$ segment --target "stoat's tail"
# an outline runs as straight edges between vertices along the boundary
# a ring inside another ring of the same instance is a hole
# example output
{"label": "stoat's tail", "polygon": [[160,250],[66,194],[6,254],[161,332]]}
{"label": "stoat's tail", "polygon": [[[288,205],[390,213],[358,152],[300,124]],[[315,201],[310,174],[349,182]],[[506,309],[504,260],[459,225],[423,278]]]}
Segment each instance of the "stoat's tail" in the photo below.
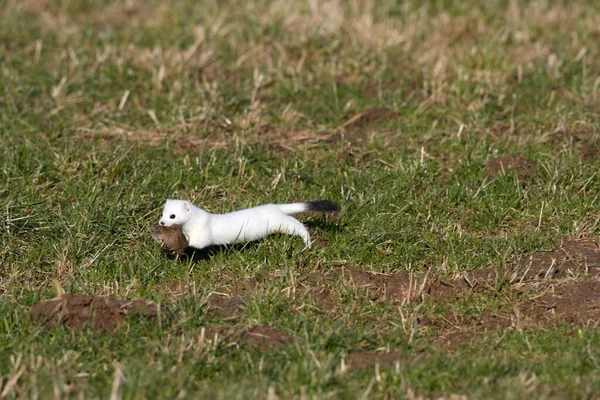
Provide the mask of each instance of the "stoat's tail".
{"label": "stoat's tail", "polygon": [[304,202],[285,204],[280,204],[276,205],[279,210],[283,213],[289,215],[307,211],[328,212],[337,212],[338,208],[336,204],[329,200],[318,200],[314,201]]}

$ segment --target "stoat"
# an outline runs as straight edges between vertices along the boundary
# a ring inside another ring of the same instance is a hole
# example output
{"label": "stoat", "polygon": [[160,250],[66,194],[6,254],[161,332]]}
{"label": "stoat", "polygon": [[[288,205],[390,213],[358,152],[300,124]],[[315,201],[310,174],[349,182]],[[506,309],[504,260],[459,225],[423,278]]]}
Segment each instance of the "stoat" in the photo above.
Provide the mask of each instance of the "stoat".
{"label": "stoat", "polygon": [[284,204],[268,204],[224,214],[212,214],[184,200],[167,200],[159,223],[163,226],[180,225],[190,247],[201,249],[213,245],[223,245],[256,240],[277,232],[300,236],[308,248],[311,244],[310,235],[304,225],[290,215],[306,211],[333,212],[338,210],[337,206],[329,200],[322,200]]}

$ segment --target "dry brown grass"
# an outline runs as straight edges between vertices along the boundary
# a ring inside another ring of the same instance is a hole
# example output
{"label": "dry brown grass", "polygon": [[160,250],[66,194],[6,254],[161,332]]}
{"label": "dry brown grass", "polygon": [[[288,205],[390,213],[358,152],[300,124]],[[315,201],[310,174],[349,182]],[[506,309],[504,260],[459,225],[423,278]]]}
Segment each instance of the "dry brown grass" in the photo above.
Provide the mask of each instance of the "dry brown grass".
{"label": "dry brown grass", "polygon": [[[137,0],[117,2],[86,12],[74,13],[47,1],[29,0],[22,3],[8,3],[7,8],[22,9],[37,16],[41,31],[57,35],[59,45],[48,48],[44,36],[30,46],[35,58],[52,51],[54,60],[45,67],[57,78],[50,95],[56,105],[51,114],[74,111],[79,114],[79,130],[101,137],[124,137],[155,145],[171,135],[138,127],[121,127],[110,121],[115,113],[133,109],[162,132],[171,132],[187,138],[189,148],[197,148],[197,144],[222,146],[239,139],[259,142],[264,131],[295,132],[284,127],[291,124],[319,132],[311,116],[290,102],[276,114],[270,112],[278,100],[275,93],[285,85],[300,90],[311,81],[320,85],[339,81],[351,85],[364,85],[366,76],[378,81],[387,70],[401,71],[399,79],[411,81],[411,75],[421,74],[422,82],[405,96],[418,102],[417,113],[450,106],[464,111],[451,117],[469,131],[478,128],[472,123],[479,113],[492,104],[511,104],[512,91],[530,75],[543,67],[551,80],[562,80],[566,63],[578,62],[590,71],[598,71],[600,55],[589,39],[598,33],[600,18],[583,5],[564,7],[540,0],[525,4],[512,0],[508,8],[489,17],[485,5],[472,5],[459,17],[446,11],[432,14],[425,5],[408,2],[398,7],[391,2],[360,1],[252,2],[218,4],[214,2],[190,7],[189,13],[197,16],[197,22],[177,32],[188,44],[145,46],[137,41],[107,44],[90,55],[81,32],[88,27],[98,31],[109,30],[121,35],[131,35],[138,29],[170,29],[174,10],[159,2],[143,3]],[[120,72],[133,67],[150,78],[145,89],[177,98],[180,105],[159,115],[140,96],[133,85],[123,85],[117,97],[95,103],[91,112],[81,114],[77,107],[87,96],[84,90],[70,89],[97,75],[100,68],[114,68]],[[223,84],[239,88],[250,101],[244,113],[227,113],[223,94]],[[582,87],[580,95],[563,90],[559,95],[576,103],[594,104],[599,97],[600,78],[590,87]],[[267,40],[249,24],[249,20],[261,27],[279,27],[278,33]],[[217,133],[206,142],[194,127],[206,119],[215,122],[201,127]],[[281,133],[277,140],[285,146],[296,147],[297,135]],[[341,105],[350,113],[361,112],[352,101]],[[552,129],[571,125],[573,121],[557,121]],[[562,40],[575,25],[578,29],[568,42]],[[236,132],[229,135],[220,135],[221,128]],[[316,42],[332,43],[329,47],[313,46]],[[198,90],[188,90],[192,82]],[[101,125],[96,122],[99,117],[105,120]]]}

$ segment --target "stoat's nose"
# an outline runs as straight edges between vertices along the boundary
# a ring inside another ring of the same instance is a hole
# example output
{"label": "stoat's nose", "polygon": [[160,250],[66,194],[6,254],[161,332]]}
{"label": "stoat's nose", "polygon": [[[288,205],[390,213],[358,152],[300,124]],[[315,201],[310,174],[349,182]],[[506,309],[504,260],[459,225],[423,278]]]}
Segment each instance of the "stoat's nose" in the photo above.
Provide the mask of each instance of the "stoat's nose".
{"label": "stoat's nose", "polygon": [[164,221],[160,221],[160,225],[164,226],[165,224],[165,222]]}

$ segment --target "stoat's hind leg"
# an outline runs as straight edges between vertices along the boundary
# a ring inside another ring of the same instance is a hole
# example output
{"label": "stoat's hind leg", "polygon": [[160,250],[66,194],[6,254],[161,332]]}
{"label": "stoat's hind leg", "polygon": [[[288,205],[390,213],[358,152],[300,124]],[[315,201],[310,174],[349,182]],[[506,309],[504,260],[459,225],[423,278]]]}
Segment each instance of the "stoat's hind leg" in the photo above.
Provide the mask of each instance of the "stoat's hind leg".
{"label": "stoat's hind leg", "polygon": [[290,216],[286,215],[281,220],[279,226],[273,226],[272,233],[278,232],[285,233],[291,235],[295,235],[300,236],[303,240],[305,244],[306,248],[311,246],[310,234],[303,224],[294,218]]}

